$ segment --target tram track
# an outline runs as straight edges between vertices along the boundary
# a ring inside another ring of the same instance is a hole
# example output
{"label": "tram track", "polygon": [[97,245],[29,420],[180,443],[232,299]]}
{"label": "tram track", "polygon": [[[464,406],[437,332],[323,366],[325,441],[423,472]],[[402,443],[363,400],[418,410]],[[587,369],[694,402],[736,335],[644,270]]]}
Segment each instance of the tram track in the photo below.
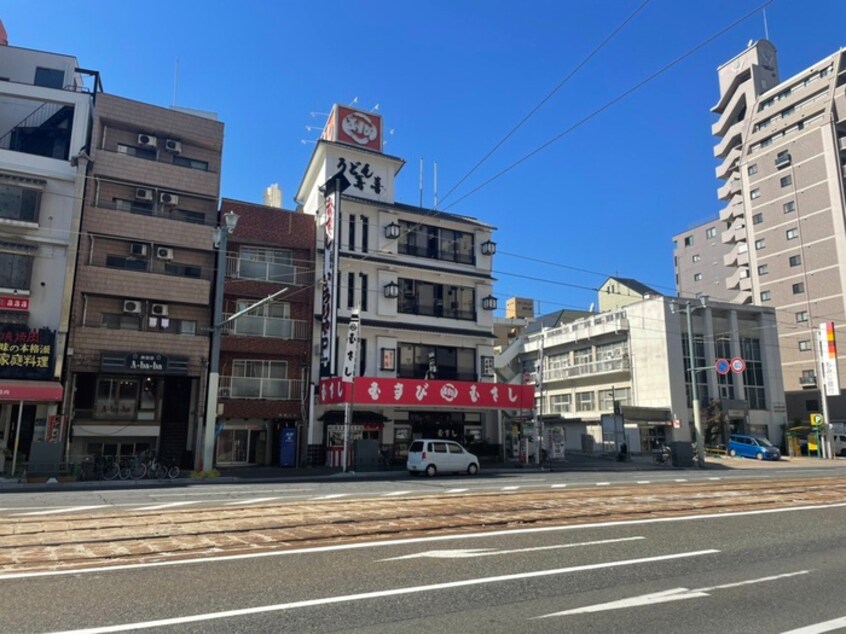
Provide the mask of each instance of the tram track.
{"label": "tram track", "polygon": [[68,569],[85,566],[103,566],[239,553],[322,546],[367,540],[388,539],[573,524],[781,508],[846,502],[846,476],[717,482],[633,484],[600,489],[562,489],[464,493],[445,496],[413,495],[388,499],[355,499],[289,502],[281,501],[241,508],[225,507],[186,508],[149,512],[127,510],[35,517],[6,518],[0,528],[0,573]]}

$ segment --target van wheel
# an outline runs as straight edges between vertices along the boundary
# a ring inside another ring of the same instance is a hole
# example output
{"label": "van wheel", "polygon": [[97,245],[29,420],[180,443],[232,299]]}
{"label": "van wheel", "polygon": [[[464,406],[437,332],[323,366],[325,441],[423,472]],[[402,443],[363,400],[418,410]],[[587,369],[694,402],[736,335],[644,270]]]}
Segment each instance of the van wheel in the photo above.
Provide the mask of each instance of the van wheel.
{"label": "van wheel", "polygon": [[736,450],[733,449],[729,451],[729,455],[732,457],[736,457],[737,453]]}
{"label": "van wheel", "polygon": [[427,476],[432,477],[436,475],[437,471],[437,470],[434,464],[429,464],[426,468],[425,472]]}
{"label": "van wheel", "polygon": [[763,460],[763,452],[760,452],[756,453],[756,459],[759,460]]}
{"label": "van wheel", "polygon": [[479,466],[474,463],[473,463],[468,466],[467,473],[472,476],[477,474],[478,472],[478,467]]}

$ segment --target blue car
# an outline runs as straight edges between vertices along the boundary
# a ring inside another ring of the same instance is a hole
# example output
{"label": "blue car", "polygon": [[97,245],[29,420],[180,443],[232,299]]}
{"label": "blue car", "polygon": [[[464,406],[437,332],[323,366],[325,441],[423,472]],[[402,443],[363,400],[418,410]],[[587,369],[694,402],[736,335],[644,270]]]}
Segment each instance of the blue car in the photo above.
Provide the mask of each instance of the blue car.
{"label": "blue car", "polygon": [[768,439],[757,436],[733,434],[730,438],[728,446],[728,454],[733,457],[737,456],[750,458],[754,458],[760,460],[780,460],[780,451]]}

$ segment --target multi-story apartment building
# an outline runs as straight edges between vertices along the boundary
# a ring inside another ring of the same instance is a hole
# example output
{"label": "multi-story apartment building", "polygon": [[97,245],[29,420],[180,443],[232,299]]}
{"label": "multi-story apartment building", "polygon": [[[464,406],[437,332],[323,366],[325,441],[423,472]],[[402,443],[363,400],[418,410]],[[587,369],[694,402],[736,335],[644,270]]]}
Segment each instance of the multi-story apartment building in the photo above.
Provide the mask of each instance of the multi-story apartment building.
{"label": "multi-story apartment building", "polygon": [[[316,324],[313,368],[319,368],[318,402],[307,434],[311,462],[343,465],[344,421],[350,421],[354,440],[370,441],[367,447],[380,446],[401,462],[412,437],[451,437],[495,454],[501,441],[496,412],[500,407],[515,406],[524,389],[494,385],[493,340],[492,256],[495,250],[491,226],[473,218],[395,202],[394,180],[405,161],[382,152],[381,117],[336,105],[317,144],[295,198],[306,214],[319,216],[317,236],[320,263],[317,268],[322,281],[315,294],[315,305],[321,307],[320,323]],[[360,318],[357,364],[346,351],[355,352],[356,310]],[[531,392],[525,404],[531,409]]]}
{"label": "multi-story apartment building", "polygon": [[100,87],[97,72],[80,70],[75,57],[8,46],[0,45],[0,148],[0,469],[2,473],[4,451],[20,455],[10,461],[19,466],[24,460],[57,462],[61,459],[63,420],[57,413],[64,392],[61,383],[70,312],[74,265],[88,158],[88,146],[92,103]]}
{"label": "multi-story apartment building", "polygon": [[[622,441],[603,432],[602,416],[614,413],[616,401],[625,426],[625,439],[631,452],[648,452],[657,444],[695,439],[686,308],[686,302],[656,295],[613,310],[525,333],[497,358],[497,374],[506,383],[536,383],[539,416],[567,450],[610,450]],[[774,309],[709,301],[691,306],[696,386],[702,409],[706,445],[724,445],[729,431],[756,433],[781,443],[785,411],[779,366]],[[517,460],[519,440],[535,431],[525,432],[518,422],[511,422],[505,456]],[[716,371],[718,359],[744,358],[746,368],[740,373]]]}
{"label": "multi-story apartment building", "polygon": [[[722,161],[715,174],[724,181],[717,194],[726,204],[718,219],[726,224],[720,239],[730,250],[723,258],[724,287],[733,292],[732,301],[772,306],[777,310],[783,375],[789,421],[807,421],[811,412],[820,411],[816,333],[821,322],[833,321],[838,330],[846,323],[846,202],[844,187],[846,147],[846,51],[839,51],[783,81],[779,80],[775,50],[771,42],[759,41],[719,68],[720,99],[712,110],[719,116],[711,131],[720,138],[714,152]],[[829,399],[832,420],[846,420],[846,398],[838,397]],[[699,236],[691,232],[678,235],[676,240],[694,242],[686,252],[692,256]],[[689,288],[686,280],[680,280],[679,289]],[[841,359],[840,374],[846,369]]]}
{"label": "multi-story apartment building", "polygon": [[[736,284],[732,281],[734,288],[729,288],[726,278],[725,259],[737,246],[723,241],[722,236],[727,223],[718,219],[695,226],[673,237],[675,280],[676,289],[680,296],[691,298],[707,296],[717,300],[731,302],[736,298],[741,281],[739,277]],[[744,278],[743,286],[750,285],[748,278]]]}
{"label": "multi-story apartment building", "polygon": [[70,458],[96,452],[125,455],[147,448],[156,448],[164,461],[193,467],[203,413],[205,383],[208,372],[211,282],[214,269],[213,229],[217,222],[223,127],[214,115],[156,106],[100,93],[94,109],[90,167],[85,194],[68,355],[70,370],[66,405],[71,421]]}
{"label": "multi-story apartment building", "polygon": [[283,291],[278,297],[225,324],[221,335],[219,433],[217,437],[216,465],[267,464],[297,465],[300,455],[296,452],[286,461],[280,454],[281,434],[294,434],[294,447],[303,439],[309,403],[309,369],[314,316],[315,216],[259,205],[223,198],[220,214],[233,212],[238,215],[238,221],[227,247],[222,321],[276,292]]}

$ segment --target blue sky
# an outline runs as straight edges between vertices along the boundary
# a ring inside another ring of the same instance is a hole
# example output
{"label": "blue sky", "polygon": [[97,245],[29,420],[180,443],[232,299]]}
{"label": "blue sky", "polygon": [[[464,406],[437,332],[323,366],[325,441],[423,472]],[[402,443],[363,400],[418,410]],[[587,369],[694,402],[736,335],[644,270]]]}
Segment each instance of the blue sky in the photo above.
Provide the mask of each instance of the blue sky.
{"label": "blue sky", "polygon": [[[608,275],[633,277],[665,293],[673,294],[672,235],[716,217],[721,206],[716,194],[710,108],[718,98],[716,67],[744,49],[749,40],[764,37],[764,20],[760,12],[500,177],[476,190],[486,181],[754,9],[765,0],[652,0],[515,134],[453,193],[447,195],[469,170],[645,0],[489,0],[271,2],[206,0],[94,0],[72,4],[55,0],[4,0],[0,14],[12,45],[75,55],[83,67],[100,70],[106,92],[165,106],[172,105],[178,59],[177,105],[213,111],[226,123],[221,196],[260,203],[264,187],[278,181],[289,207],[318,133],[305,126],[321,126],[332,104],[353,102],[367,111],[378,103],[387,129],[394,130],[384,151],[408,160],[398,179],[398,201],[419,203],[419,160],[424,159],[424,206],[433,206],[433,162],[438,162],[440,209],[476,217],[497,227],[496,287],[502,314],[508,296],[531,297],[542,313],[561,308],[587,309],[596,299],[595,290]],[[776,0],[766,8],[770,38],[778,48],[781,77],[786,78],[846,45],[844,0]]]}

